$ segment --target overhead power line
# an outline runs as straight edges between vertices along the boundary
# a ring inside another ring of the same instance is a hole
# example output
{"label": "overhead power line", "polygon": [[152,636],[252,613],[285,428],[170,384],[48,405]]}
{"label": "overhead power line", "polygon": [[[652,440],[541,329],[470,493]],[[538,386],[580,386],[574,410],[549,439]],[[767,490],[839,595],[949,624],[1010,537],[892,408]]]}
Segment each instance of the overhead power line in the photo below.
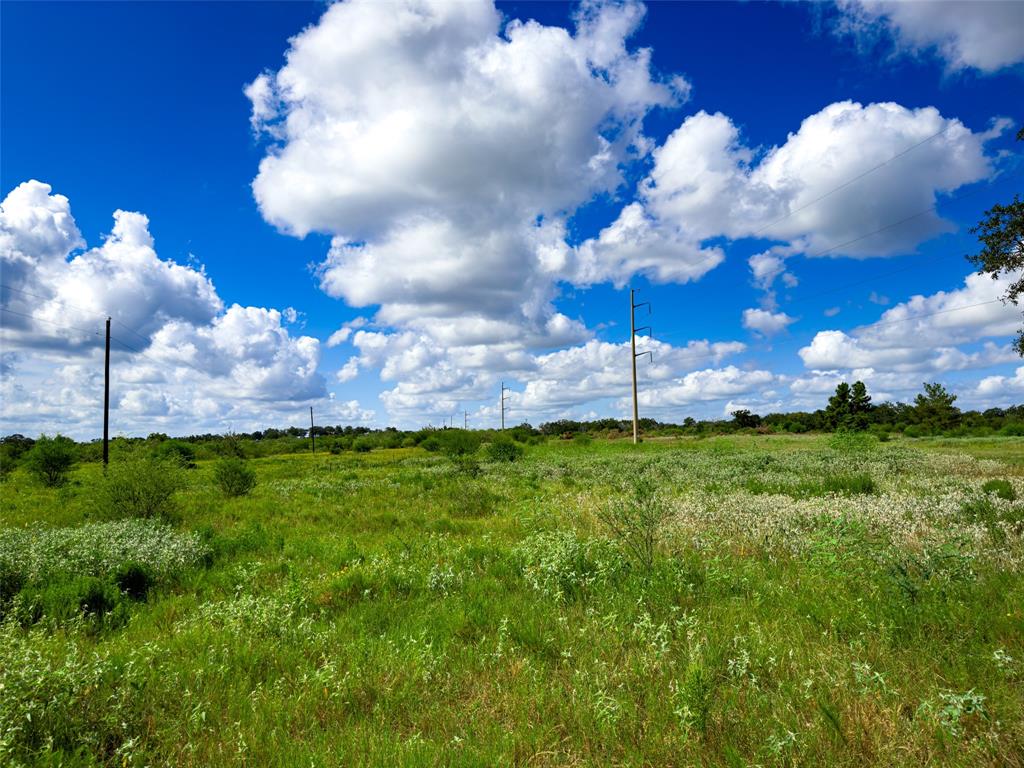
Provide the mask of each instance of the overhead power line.
{"label": "overhead power line", "polygon": [[953,126],[960,124],[951,122],[941,130],[910,146],[880,163],[867,169],[843,183],[831,189],[823,194],[792,210],[775,220],[759,228],[753,232],[752,236],[759,234],[781,222],[793,215],[800,212],[825,199],[837,192],[848,187],[863,178],[916,149],[928,143],[949,131]]}

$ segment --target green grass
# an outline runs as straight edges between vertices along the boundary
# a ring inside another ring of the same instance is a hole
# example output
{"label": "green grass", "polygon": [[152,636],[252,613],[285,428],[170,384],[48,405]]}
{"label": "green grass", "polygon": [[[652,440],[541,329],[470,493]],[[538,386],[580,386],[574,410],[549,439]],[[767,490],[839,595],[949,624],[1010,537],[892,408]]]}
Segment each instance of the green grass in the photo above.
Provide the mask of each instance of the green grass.
{"label": "green grass", "polygon": [[[216,486],[211,461],[185,473],[187,486],[176,495],[176,527],[105,521],[110,512],[97,507],[98,466],[80,465],[65,488],[47,490],[18,471],[0,487],[0,563],[9,575],[0,640],[0,765],[531,765],[885,765],[1024,766],[1024,551],[1020,496],[1024,441],[1011,438],[949,441],[908,440],[850,445],[820,437],[738,437],[581,444],[557,441],[531,448],[516,462],[481,462],[479,473],[418,449],[271,457],[250,461],[259,481],[250,495],[228,499]],[[600,522],[600,512],[642,470],[655,480],[673,514],[660,532],[653,567],[641,567]],[[129,595],[125,567],[135,563],[153,577]],[[88,600],[114,604],[99,621]]]}

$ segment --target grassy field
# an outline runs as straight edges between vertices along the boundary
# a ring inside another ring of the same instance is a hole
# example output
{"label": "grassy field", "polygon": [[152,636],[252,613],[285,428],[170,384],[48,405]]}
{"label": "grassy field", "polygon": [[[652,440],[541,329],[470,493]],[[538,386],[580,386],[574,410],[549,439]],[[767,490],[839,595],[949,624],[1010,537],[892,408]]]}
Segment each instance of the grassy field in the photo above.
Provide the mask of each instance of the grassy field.
{"label": "grassy field", "polygon": [[[554,442],[534,447],[515,463],[461,463],[415,449],[254,459],[259,482],[250,496],[227,500],[215,487],[209,462],[187,472],[174,521],[108,520],[97,501],[101,468],[84,464],[65,488],[44,489],[19,470],[0,486],[0,587],[8,585],[0,636],[0,765],[332,766],[337,765],[789,765],[1024,766],[1024,502],[1024,468],[1024,439],[867,442],[822,436],[653,441],[647,444]],[[638,509],[662,522],[649,531],[635,519]]]}

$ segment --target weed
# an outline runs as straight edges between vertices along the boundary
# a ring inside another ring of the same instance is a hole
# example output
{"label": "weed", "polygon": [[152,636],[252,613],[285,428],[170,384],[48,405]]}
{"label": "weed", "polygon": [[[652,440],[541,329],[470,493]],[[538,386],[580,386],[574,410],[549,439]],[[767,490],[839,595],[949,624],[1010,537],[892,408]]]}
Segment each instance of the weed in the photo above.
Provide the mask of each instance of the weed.
{"label": "weed", "polygon": [[657,549],[661,541],[664,527],[672,512],[664,493],[659,490],[655,480],[650,473],[645,472],[635,479],[627,493],[613,500],[601,509],[598,516],[624,548],[631,558],[645,573],[649,573],[653,564]]}

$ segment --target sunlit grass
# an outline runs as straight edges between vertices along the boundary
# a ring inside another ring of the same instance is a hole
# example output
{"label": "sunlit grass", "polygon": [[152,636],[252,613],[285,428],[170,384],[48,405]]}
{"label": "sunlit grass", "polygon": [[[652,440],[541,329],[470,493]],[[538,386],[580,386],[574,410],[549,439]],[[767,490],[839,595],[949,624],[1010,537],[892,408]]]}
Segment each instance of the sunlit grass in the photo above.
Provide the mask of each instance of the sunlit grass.
{"label": "sunlit grass", "polygon": [[[1019,511],[1024,482],[1008,461],[1024,453],[1024,441],[1004,440],[1003,457],[985,441],[959,441],[955,454],[927,441],[896,441],[847,453],[817,437],[728,438],[701,440],[542,445],[514,463],[482,463],[482,474],[470,477],[442,457],[411,449],[354,454],[276,456],[250,462],[259,479],[250,496],[226,499],[215,486],[210,463],[201,461],[178,496],[179,533],[195,535],[209,556],[152,587],[144,601],[126,602],[126,621],[97,627],[87,614],[8,619],[0,637],[0,764],[221,765],[1021,765],[1024,752],[1024,578]],[[1,487],[0,526],[62,529],[90,524],[99,514],[92,499],[100,468],[80,466],[65,489],[43,489],[17,473]],[[672,507],[650,568],[640,566],[602,524],[600,511],[640,469],[651,474]]]}

